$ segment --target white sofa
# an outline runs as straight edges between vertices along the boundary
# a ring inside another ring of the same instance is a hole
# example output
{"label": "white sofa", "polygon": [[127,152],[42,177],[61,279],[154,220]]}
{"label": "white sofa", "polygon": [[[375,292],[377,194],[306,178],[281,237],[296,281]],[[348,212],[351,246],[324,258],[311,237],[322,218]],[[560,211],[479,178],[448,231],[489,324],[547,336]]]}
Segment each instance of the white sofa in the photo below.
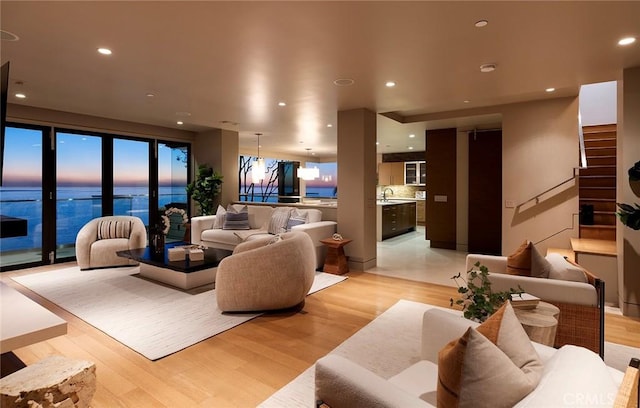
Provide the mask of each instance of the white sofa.
{"label": "white sofa", "polygon": [[[517,289],[519,285],[524,291],[539,298],[544,301],[556,305],[560,310],[555,347],[560,347],[566,344],[576,345],[585,347],[603,356],[604,350],[604,282],[588,271],[566,260],[560,254],[549,254],[546,258],[553,266],[550,278],[543,278],[513,275],[506,274],[507,256],[500,256],[473,254],[468,254],[466,260],[466,271],[471,270],[476,263],[486,266],[490,272],[488,277],[492,285],[492,291],[506,291],[512,288]],[[563,276],[577,280],[579,275],[585,277],[583,282],[563,280]],[[564,275],[552,272],[559,269],[564,269]]]}
{"label": "white sofa", "polygon": [[[438,353],[447,343],[462,336],[469,326],[477,327],[478,323],[463,318],[460,312],[433,307],[428,309],[423,316],[421,347],[421,360],[388,379],[382,377],[343,356],[332,353],[318,360],[315,369],[316,400],[319,407],[324,404],[332,408],[352,407],[435,407],[438,376]],[[573,406],[589,406],[612,407],[620,388],[625,373],[605,365],[598,355],[585,348],[568,345],[557,349],[531,342],[543,365],[542,377],[535,389],[517,403],[515,407],[543,408]]]}
{"label": "white sofa", "polygon": [[[192,217],[191,222],[191,243],[213,248],[232,250],[240,243],[270,236],[268,226],[275,208],[286,208],[293,209],[293,207],[276,207],[260,205],[247,205],[248,210],[250,230],[227,230],[213,227],[216,223],[216,215]],[[331,237],[336,231],[337,222],[333,221],[322,221],[322,213],[319,209],[295,208],[298,212],[307,214],[307,223],[293,226],[290,231],[305,232],[311,239],[314,246],[316,258],[316,268],[322,268],[326,249],[320,240]],[[233,204],[234,208],[239,211],[246,204]]]}

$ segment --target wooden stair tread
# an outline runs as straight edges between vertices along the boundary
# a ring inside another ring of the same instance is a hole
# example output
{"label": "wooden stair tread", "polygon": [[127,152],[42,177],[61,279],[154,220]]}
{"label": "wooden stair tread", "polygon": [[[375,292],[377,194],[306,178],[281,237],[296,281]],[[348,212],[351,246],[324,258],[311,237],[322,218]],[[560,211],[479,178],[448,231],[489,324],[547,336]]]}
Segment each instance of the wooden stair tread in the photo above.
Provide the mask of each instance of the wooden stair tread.
{"label": "wooden stair tread", "polygon": [[616,225],[599,224],[580,224],[581,229],[582,228],[591,229],[615,229],[616,227]]}
{"label": "wooden stair tread", "polygon": [[601,255],[610,256],[617,256],[617,249],[615,241],[596,239],[575,238],[571,238],[571,245],[574,252],[578,254],[580,253]]}
{"label": "wooden stair tread", "polygon": [[572,249],[558,248],[547,248],[547,252],[546,253],[547,255],[551,253],[558,253],[573,262],[575,262],[575,254],[573,250]]}

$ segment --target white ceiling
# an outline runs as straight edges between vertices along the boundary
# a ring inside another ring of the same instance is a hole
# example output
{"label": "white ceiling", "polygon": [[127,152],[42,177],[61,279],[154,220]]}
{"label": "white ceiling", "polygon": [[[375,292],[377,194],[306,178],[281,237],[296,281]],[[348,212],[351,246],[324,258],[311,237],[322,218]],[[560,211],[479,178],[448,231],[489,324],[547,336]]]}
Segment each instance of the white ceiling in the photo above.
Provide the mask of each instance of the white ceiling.
{"label": "white ceiling", "polygon": [[[260,142],[266,150],[303,155],[308,147],[321,157],[336,154],[337,111],[364,107],[379,113],[395,112],[405,117],[577,94],[580,84],[619,79],[622,69],[640,65],[640,43],[625,47],[616,45],[621,36],[640,36],[640,2],[589,1],[527,2],[397,2],[330,2],[96,1],[1,1],[1,28],[18,36],[18,41],[1,41],[2,62],[11,61],[11,92],[21,89],[28,97],[22,101],[9,96],[12,103],[197,131],[213,128],[235,129],[241,134],[241,147],[253,148],[256,144],[255,132],[263,133]],[[378,129],[379,151],[406,151],[409,145],[423,150],[426,127],[493,125],[500,120],[498,115],[485,115],[402,125],[379,115]],[[480,64],[497,63],[496,72],[480,73]],[[354,79],[354,85],[338,87],[332,81],[343,78]],[[114,53],[107,57],[96,53],[98,47],[110,47]],[[474,23],[484,18],[490,23],[484,28],[475,28]],[[393,89],[384,86],[389,80],[398,83]],[[557,88],[553,95],[544,92],[548,86]]]}

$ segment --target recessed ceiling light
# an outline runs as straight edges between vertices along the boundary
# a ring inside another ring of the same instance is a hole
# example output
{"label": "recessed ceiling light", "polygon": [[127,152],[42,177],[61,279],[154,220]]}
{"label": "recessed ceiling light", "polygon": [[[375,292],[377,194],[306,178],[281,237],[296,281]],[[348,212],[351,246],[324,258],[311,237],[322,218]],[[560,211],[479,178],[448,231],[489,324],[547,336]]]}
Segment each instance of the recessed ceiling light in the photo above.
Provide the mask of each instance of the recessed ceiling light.
{"label": "recessed ceiling light", "polygon": [[550,88],[546,88],[545,91],[549,93],[554,92],[555,90],[555,88],[551,87]]}
{"label": "recessed ceiling light", "polygon": [[328,124],[327,125],[328,128],[332,128],[334,126],[330,123]]}
{"label": "recessed ceiling light", "polygon": [[286,103],[281,101],[282,102],[278,102],[278,106],[284,107],[285,105],[286,107]]}
{"label": "recessed ceiling light", "polygon": [[111,55],[112,53],[112,51],[110,49],[106,48],[98,48],[97,50],[100,54],[105,55]]}
{"label": "recessed ceiling light", "polygon": [[484,64],[480,66],[480,71],[484,73],[486,73],[494,71],[496,68],[496,64],[495,64],[489,63],[491,64]]}
{"label": "recessed ceiling light", "polygon": [[415,138],[415,134],[411,134],[410,133],[409,138]]}
{"label": "recessed ceiling light", "polygon": [[395,87],[396,85],[397,84],[393,81],[387,81],[385,84],[386,87]]}
{"label": "recessed ceiling light", "polygon": [[182,121],[177,121],[177,123],[176,121],[177,125],[182,125],[185,123]]}
{"label": "recessed ceiling light", "polygon": [[633,44],[636,40],[636,38],[634,37],[627,37],[623,38],[618,41],[618,45],[622,45],[623,46]]}
{"label": "recessed ceiling light", "polygon": [[379,145],[381,143],[377,142],[376,141],[376,145]]}
{"label": "recessed ceiling light", "polygon": [[342,79],[338,79],[334,80],[334,84],[338,86],[349,86],[354,84],[354,80],[353,79],[343,78]]}
{"label": "recessed ceiling light", "polygon": [[484,27],[488,25],[488,21],[486,20],[480,20],[475,23],[475,27],[480,28]]}
{"label": "recessed ceiling light", "polygon": [[410,150],[413,150],[414,149],[413,146],[408,146],[409,151]]}
{"label": "recessed ceiling light", "polygon": [[465,100],[462,102],[466,104],[470,103],[470,100]]}
{"label": "recessed ceiling light", "polygon": [[15,93],[14,97],[15,96],[17,98],[22,99],[26,98],[26,95],[23,93]]}
{"label": "recessed ceiling light", "polygon": [[146,96],[147,97],[151,98],[155,97],[155,94],[151,93],[147,93]]}

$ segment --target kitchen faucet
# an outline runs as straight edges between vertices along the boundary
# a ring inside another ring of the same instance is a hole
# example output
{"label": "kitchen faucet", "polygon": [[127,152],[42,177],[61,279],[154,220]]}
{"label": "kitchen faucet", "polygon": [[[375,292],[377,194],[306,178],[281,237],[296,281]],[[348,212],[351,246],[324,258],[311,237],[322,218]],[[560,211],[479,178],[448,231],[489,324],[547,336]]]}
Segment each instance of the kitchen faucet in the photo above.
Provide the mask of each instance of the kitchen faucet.
{"label": "kitchen faucet", "polygon": [[388,187],[383,190],[383,201],[388,201],[386,197],[386,194],[387,190],[391,191],[392,196],[394,193],[392,189]]}

